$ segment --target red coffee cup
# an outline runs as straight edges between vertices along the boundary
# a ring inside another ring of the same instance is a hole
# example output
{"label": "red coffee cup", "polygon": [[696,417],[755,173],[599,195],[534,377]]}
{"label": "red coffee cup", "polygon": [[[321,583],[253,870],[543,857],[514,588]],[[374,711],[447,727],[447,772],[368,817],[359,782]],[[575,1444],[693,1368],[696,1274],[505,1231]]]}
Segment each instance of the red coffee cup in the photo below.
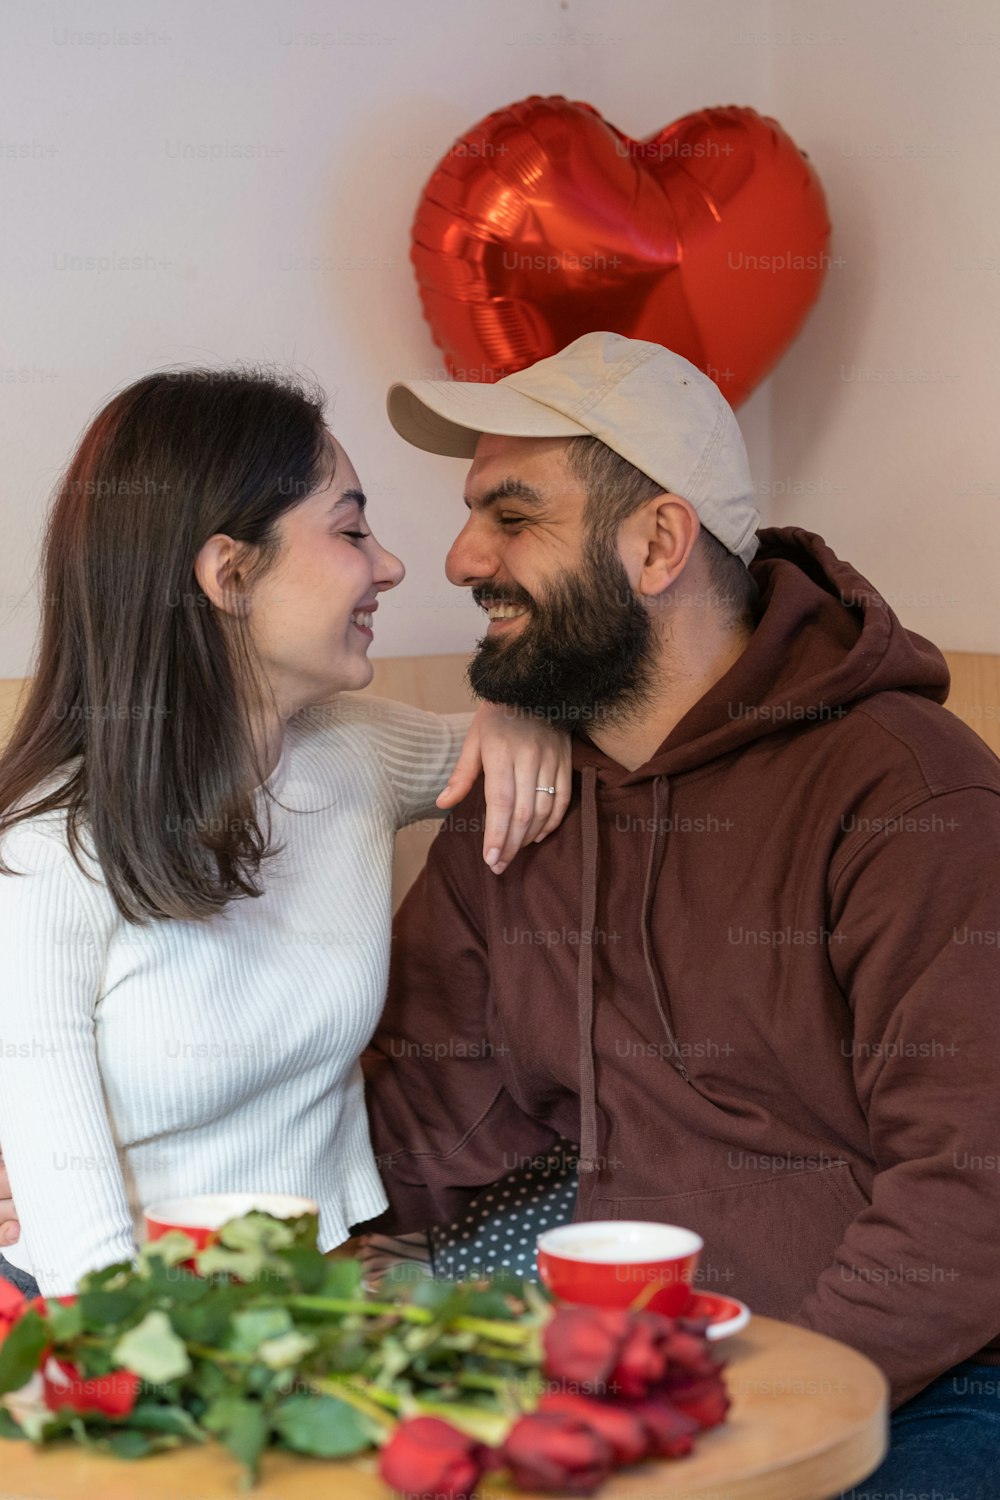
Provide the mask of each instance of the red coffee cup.
{"label": "red coffee cup", "polygon": [[278,1218],[295,1218],[302,1215],[319,1213],[317,1204],[308,1198],[291,1195],[247,1192],[194,1195],[167,1200],[145,1208],[143,1212],[148,1241],[155,1241],[171,1231],[179,1231],[189,1236],[200,1251],[218,1240],[218,1230],[229,1220],[256,1210]]}
{"label": "red coffee cup", "polygon": [[681,1315],[691,1298],[691,1290],[704,1240],[695,1232],[679,1226],[647,1221],[582,1221],[560,1226],[537,1237],[537,1263],[542,1284],[560,1301],[587,1306],[626,1307],[634,1303],[669,1316]]}

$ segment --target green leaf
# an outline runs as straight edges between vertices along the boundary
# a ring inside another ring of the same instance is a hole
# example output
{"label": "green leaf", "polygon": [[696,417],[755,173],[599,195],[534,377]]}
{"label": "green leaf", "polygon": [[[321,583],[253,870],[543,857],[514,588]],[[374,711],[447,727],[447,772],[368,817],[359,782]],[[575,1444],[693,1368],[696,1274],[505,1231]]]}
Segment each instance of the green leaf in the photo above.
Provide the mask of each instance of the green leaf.
{"label": "green leaf", "polygon": [[48,1303],[48,1319],[55,1344],[60,1345],[77,1337],[82,1330],[83,1324],[83,1316],[78,1301],[66,1306],[59,1303],[53,1298]]}
{"label": "green leaf", "polygon": [[99,1331],[128,1320],[136,1311],[146,1296],[145,1287],[133,1284],[131,1288],[116,1290],[98,1290],[81,1294],[74,1306],[78,1308],[84,1323]]}
{"label": "green leaf", "polygon": [[289,1311],[283,1307],[252,1308],[236,1313],[232,1319],[232,1335],[227,1345],[232,1351],[242,1353],[255,1353],[264,1341],[274,1339],[291,1331],[294,1326]]}
{"label": "green leaf", "polygon": [[163,1280],[154,1277],[150,1278],[150,1288],[153,1293],[171,1302],[185,1306],[202,1301],[213,1294],[212,1284],[207,1279],[185,1271],[174,1269],[166,1272]]}
{"label": "green leaf", "polygon": [[139,1249],[138,1258],[140,1274],[148,1274],[158,1261],[165,1266],[172,1267],[194,1257],[197,1249],[196,1242],[189,1236],[178,1230],[171,1230],[155,1241],[148,1241]]}
{"label": "green leaf", "polygon": [[266,1252],[258,1249],[230,1249],[216,1244],[198,1253],[196,1263],[199,1273],[204,1276],[220,1274],[238,1278],[245,1282],[259,1277],[270,1261]]}
{"label": "green leaf", "polygon": [[78,1283],[78,1291],[80,1295],[106,1287],[113,1287],[115,1283],[126,1284],[130,1277],[134,1275],[134,1269],[130,1260],[115,1263],[100,1270],[87,1273]]}
{"label": "green leaf", "polygon": [[221,1345],[227,1336],[231,1317],[246,1301],[243,1290],[238,1284],[205,1282],[210,1294],[194,1302],[182,1304],[171,1309],[171,1320],[176,1331],[185,1341],[209,1345]]}
{"label": "green leaf", "polygon": [[25,1415],[22,1425],[22,1436],[36,1444],[42,1444],[54,1437],[67,1433],[70,1429],[69,1421],[63,1416],[58,1416],[48,1411],[44,1414],[35,1411]]}
{"label": "green leaf", "polygon": [[289,1219],[275,1217],[262,1211],[251,1212],[228,1221],[219,1229],[219,1237],[222,1244],[232,1248],[256,1248],[270,1252],[296,1245],[316,1250],[318,1238],[318,1214],[307,1214]]}
{"label": "green leaf", "polygon": [[324,1359],[330,1371],[340,1373],[353,1373],[361,1370],[369,1356],[370,1350],[363,1340],[363,1330],[347,1330],[338,1338],[336,1342],[324,1350]]}
{"label": "green leaf", "polygon": [[294,1245],[278,1250],[275,1254],[275,1260],[287,1266],[289,1277],[304,1292],[308,1294],[318,1293],[324,1285],[327,1272],[327,1260],[321,1253],[306,1246]]}
{"label": "green leaf", "polygon": [[145,1456],[156,1448],[173,1447],[179,1446],[176,1438],[166,1439],[161,1437],[155,1441],[140,1431],[129,1428],[109,1436],[107,1440],[107,1448],[118,1457],[126,1459],[136,1459]]}
{"label": "green leaf", "polygon": [[127,1426],[150,1429],[170,1433],[202,1443],[207,1441],[206,1435],[190,1413],[180,1406],[172,1405],[160,1405],[140,1402],[133,1409],[127,1419]]}
{"label": "green leaf", "polygon": [[469,1316],[506,1321],[517,1321],[517,1314],[511,1307],[502,1291],[494,1287],[487,1289],[473,1289],[466,1294],[463,1312]]}
{"label": "green leaf", "polygon": [[445,1281],[435,1281],[427,1279],[422,1283],[417,1283],[413,1288],[412,1295],[409,1299],[413,1305],[425,1308],[438,1314],[442,1321],[465,1310],[467,1300],[455,1286]]}
{"label": "green leaf", "polygon": [[339,1458],[354,1454],[372,1446],[373,1436],[363,1416],[345,1403],[330,1395],[296,1395],[279,1406],[272,1417],[272,1425],[287,1446],[295,1451],[325,1458]]}
{"label": "green leaf", "polygon": [[240,1462],[245,1464],[256,1478],[259,1459],[268,1437],[268,1423],[263,1408],[257,1403],[248,1401],[234,1395],[226,1395],[214,1402],[203,1417],[203,1425],[218,1436]]}
{"label": "green leaf", "polygon": [[11,1329],[0,1347],[0,1394],[18,1390],[25,1385],[39,1365],[42,1353],[50,1341],[46,1323],[36,1309],[30,1309],[21,1316]]}
{"label": "green leaf", "polygon": [[269,1339],[260,1344],[257,1353],[262,1362],[272,1370],[288,1369],[297,1365],[318,1346],[318,1339],[295,1329],[275,1338]]}
{"label": "green leaf", "polygon": [[89,1451],[101,1454],[111,1454],[120,1458],[133,1460],[144,1457],[153,1452],[177,1448],[181,1441],[175,1436],[163,1434],[149,1435],[137,1430],[117,1425],[113,1428],[93,1421],[86,1422],[78,1416],[70,1420],[70,1429],[78,1442]]}
{"label": "green leaf", "polygon": [[219,1240],[226,1248],[269,1251],[291,1246],[295,1243],[294,1221],[280,1220],[264,1213],[253,1212],[226,1222],[219,1230]]}
{"label": "green leaf", "polygon": [[317,1294],[327,1297],[352,1300],[361,1296],[362,1267],[356,1259],[326,1260],[325,1276]]}
{"label": "green leaf", "polygon": [[153,1310],[146,1315],[142,1322],[119,1339],[112,1352],[113,1358],[121,1365],[153,1384],[160,1384],[187,1374],[192,1367],[185,1345],[174,1331],[167,1314],[160,1310]]}
{"label": "green leaf", "polygon": [[0,1406],[0,1437],[7,1438],[24,1439],[25,1433],[5,1407]]}

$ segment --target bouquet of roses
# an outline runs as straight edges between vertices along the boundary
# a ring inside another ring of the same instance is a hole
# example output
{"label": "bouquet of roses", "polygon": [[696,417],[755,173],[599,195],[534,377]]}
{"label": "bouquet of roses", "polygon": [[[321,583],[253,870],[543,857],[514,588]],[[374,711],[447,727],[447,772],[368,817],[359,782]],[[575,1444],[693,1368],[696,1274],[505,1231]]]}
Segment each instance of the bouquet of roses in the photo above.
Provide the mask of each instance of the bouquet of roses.
{"label": "bouquet of roses", "polygon": [[127,1261],[84,1276],[74,1297],[29,1300],[0,1280],[0,1434],[41,1443],[67,1436],[90,1448],[131,1459],[188,1442],[220,1440],[244,1466],[243,1484],[253,1484],[269,1445],[329,1459],[379,1450],[379,1473],[400,1491],[457,1500],[469,1495],[488,1470],[528,1488],[590,1494],[619,1466],[690,1452],[697,1432],[722,1422],[730,1402],[702,1325],[637,1309],[555,1308],[542,1288],[501,1273],[484,1282],[434,1282],[406,1267],[388,1275],[377,1295],[365,1295],[357,1261],[329,1259],[318,1250],[316,1215],[288,1221],[253,1212],[222,1227],[216,1244],[196,1253],[192,1239],[175,1231],[141,1248],[136,1266]]}

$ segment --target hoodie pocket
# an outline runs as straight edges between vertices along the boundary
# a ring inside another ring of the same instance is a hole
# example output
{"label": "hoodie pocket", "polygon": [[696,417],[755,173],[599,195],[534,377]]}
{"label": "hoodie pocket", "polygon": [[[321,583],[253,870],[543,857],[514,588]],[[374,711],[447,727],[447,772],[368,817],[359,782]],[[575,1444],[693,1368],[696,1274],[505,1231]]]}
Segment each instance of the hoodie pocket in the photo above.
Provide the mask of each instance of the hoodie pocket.
{"label": "hoodie pocket", "polygon": [[696,1290],[739,1297],[758,1314],[786,1319],[795,1312],[833,1259],[848,1226],[870,1203],[844,1162],[815,1169],[784,1173],[764,1172],[754,1179],[656,1197],[595,1198],[585,1211],[585,1217],[660,1221],[688,1227],[702,1236],[705,1244],[695,1281]]}

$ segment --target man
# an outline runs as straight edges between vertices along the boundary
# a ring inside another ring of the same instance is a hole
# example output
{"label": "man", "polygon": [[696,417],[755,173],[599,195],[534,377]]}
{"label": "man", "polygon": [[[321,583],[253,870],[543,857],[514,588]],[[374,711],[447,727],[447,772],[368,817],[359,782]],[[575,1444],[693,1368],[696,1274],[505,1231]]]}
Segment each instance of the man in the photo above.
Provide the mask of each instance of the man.
{"label": "man", "polygon": [[659,1219],[691,1226],[706,1240],[700,1287],[740,1295],[754,1311],[799,1323],[855,1345],[884,1369],[892,1387],[893,1452],[872,1483],[943,1479],[954,1496],[989,1494],[996,1399],[968,1395],[968,1374],[1000,1363],[1000,1174],[999,962],[1000,761],[943,706],[950,681],[941,652],[902,625],[871,585],[817,536],[794,527],[760,532],[740,429],[716,386],[689,363],[659,346],[596,332],[494,386],[412,380],[390,390],[390,420],[413,445],[473,460],[465,486],[469,518],[447,557],[447,575],[491,615],[469,672],[475,693],[575,728],[574,798],[562,828],[499,879],[481,864],[482,788],[448,817],[398,918],[388,1005],[365,1060],[373,1137],[392,1207],[373,1227],[401,1234],[457,1217],[479,1191],[562,1138],[580,1142],[577,1219]]}

